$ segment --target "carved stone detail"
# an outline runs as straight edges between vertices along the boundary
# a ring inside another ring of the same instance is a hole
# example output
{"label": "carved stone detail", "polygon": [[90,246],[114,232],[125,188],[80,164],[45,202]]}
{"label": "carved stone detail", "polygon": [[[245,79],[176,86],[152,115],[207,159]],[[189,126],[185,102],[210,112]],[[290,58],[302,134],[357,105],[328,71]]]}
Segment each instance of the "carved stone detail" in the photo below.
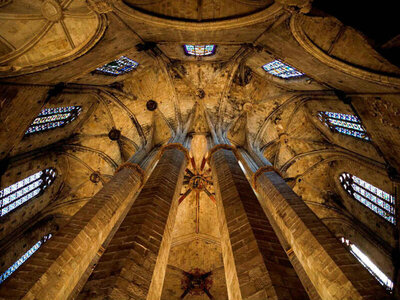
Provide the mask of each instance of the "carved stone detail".
{"label": "carved stone detail", "polygon": [[52,22],[57,22],[61,20],[63,16],[62,12],[62,8],[60,4],[57,1],[53,0],[47,0],[42,3],[41,10],[43,16],[48,20]]}
{"label": "carved stone detail", "polygon": [[97,13],[102,14],[110,12],[113,10],[112,3],[114,1],[110,0],[86,0],[87,4],[91,10],[92,10]]}
{"label": "carved stone detail", "polygon": [[375,100],[372,105],[373,111],[371,113],[374,117],[379,119],[382,124],[389,126],[396,129],[400,129],[400,107],[395,105],[392,103],[388,101],[384,100]]}

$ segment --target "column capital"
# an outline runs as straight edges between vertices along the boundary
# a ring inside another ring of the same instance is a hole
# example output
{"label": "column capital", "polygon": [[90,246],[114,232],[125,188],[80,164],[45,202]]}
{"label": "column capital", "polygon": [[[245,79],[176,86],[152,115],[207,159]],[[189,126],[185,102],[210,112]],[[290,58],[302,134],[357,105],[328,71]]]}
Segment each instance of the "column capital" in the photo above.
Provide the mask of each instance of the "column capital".
{"label": "column capital", "polygon": [[190,161],[189,153],[187,149],[181,144],[179,143],[169,143],[171,144],[167,144],[163,146],[162,146],[159,153],[161,153],[158,155],[162,156],[165,151],[169,149],[176,149],[183,152],[188,163],[188,161]]}
{"label": "column capital", "polygon": [[275,172],[282,177],[282,176],[279,170],[275,168],[275,167],[271,165],[272,166],[265,166],[261,167],[253,174],[252,179],[252,184],[254,189],[257,190],[257,180],[260,175],[266,172]]}
{"label": "column capital", "polygon": [[126,163],[121,164],[116,170],[114,174],[116,174],[122,170],[122,169],[127,168],[136,171],[139,175],[141,179],[141,183],[143,186],[145,175],[145,173],[141,167],[137,164],[129,162],[124,162]]}
{"label": "column capital", "polygon": [[209,164],[211,159],[211,158],[213,154],[220,150],[224,149],[225,150],[230,150],[233,152],[237,159],[239,159],[238,152],[237,154],[237,149],[235,146],[226,144],[217,144],[209,150],[208,161]]}

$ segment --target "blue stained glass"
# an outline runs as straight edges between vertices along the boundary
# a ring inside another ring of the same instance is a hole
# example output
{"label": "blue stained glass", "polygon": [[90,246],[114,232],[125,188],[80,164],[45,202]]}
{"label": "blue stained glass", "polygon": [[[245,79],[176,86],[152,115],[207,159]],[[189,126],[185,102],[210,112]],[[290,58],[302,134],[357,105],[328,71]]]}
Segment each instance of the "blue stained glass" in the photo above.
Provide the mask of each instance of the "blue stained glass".
{"label": "blue stained glass", "polygon": [[184,49],[186,54],[188,55],[197,56],[209,56],[214,54],[216,49],[216,46],[214,45],[184,45]]}
{"label": "blue stained glass", "polygon": [[368,183],[354,175],[347,173],[343,173],[338,177],[344,189],[355,199],[373,211],[393,224],[395,224],[395,198],[391,195],[372,185]]}
{"label": "blue stained glass", "polygon": [[49,234],[45,236],[33,246],[22,256],[10,267],[2,274],[0,276],[0,284],[2,283],[14,272],[41,247],[41,245],[51,238],[52,236],[53,235]]}
{"label": "blue stained glass", "polygon": [[327,125],[331,129],[338,132],[351,136],[355,137],[360,139],[369,140],[369,138],[364,128],[361,123],[361,120],[356,116],[352,115],[325,111],[325,112],[320,111],[318,114],[319,119]]}
{"label": "blue stained glass", "polygon": [[96,71],[98,71],[103,73],[107,75],[112,75],[116,76],[124,74],[129,72],[138,67],[139,64],[135,61],[127,57],[123,56],[120,57],[120,58],[109,63],[96,69]]}
{"label": "blue stained glass", "polygon": [[276,60],[262,66],[263,69],[270,74],[284,79],[303,76],[305,74],[300,72],[294,68],[278,60]]}
{"label": "blue stained glass", "polygon": [[0,191],[0,216],[4,216],[4,215],[18,207],[27,201],[35,197],[45,190],[47,186],[53,182],[56,176],[55,169],[49,168],[42,171],[40,171]]}
{"label": "blue stained glass", "polygon": [[55,128],[63,126],[75,120],[82,110],[80,106],[70,106],[66,107],[48,108],[42,110],[42,111],[35,119],[25,133],[27,135],[38,132],[44,131]]}

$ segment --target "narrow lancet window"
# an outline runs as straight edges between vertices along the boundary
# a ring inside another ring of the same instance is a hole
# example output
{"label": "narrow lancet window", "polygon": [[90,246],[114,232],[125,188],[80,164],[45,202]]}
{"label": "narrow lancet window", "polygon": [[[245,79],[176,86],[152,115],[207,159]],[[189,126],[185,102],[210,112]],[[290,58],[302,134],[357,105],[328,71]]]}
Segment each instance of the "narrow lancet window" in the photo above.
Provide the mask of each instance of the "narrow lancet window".
{"label": "narrow lancet window", "polygon": [[278,60],[275,60],[262,66],[263,69],[270,74],[280,78],[287,79],[291,78],[300,77],[304,75],[304,73],[302,73],[297,70],[293,67],[282,62]]}
{"label": "narrow lancet window", "polygon": [[103,66],[96,69],[96,71],[100,72],[107,75],[113,75],[115,76],[125,74],[129,72],[138,67],[139,63],[127,57],[123,56],[120,57],[120,58],[113,61]]}
{"label": "narrow lancet window", "polygon": [[52,236],[53,235],[50,234],[46,235],[39,241],[33,246],[23,255],[11,266],[2,274],[0,276],[0,284],[2,283],[14,272],[41,247],[43,243],[44,243],[52,237]]}
{"label": "narrow lancet window", "polygon": [[209,56],[214,54],[216,49],[216,46],[214,45],[184,45],[184,49],[186,54],[188,55],[195,56]]}
{"label": "narrow lancet window", "polygon": [[4,189],[0,190],[0,216],[3,216],[15,209],[24,203],[32,199],[41,195],[47,187],[51,185],[54,181],[56,177],[56,173],[55,169],[51,168],[46,169],[38,172]]}
{"label": "narrow lancet window", "polygon": [[357,116],[349,114],[338,113],[325,111],[319,111],[318,114],[319,119],[328,127],[332,130],[335,131],[358,138],[366,140],[370,140],[366,132],[366,131],[362,125],[361,120]]}
{"label": "narrow lancet window", "polygon": [[80,106],[70,106],[66,107],[50,108],[43,109],[41,113],[34,120],[25,133],[25,135],[29,135],[35,133],[45,131],[56,128],[64,126],[69,123],[76,119],[82,110]]}
{"label": "narrow lancet window", "polygon": [[368,183],[361,179],[356,176],[352,175],[348,173],[342,173],[339,177],[342,187],[346,190],[348,194],[368,208],[382,217],[393,224],[395,224],[395,197]]}
{"label": "narrow lancet window", "polygon": [[393,283],[375,264],[370,260],[368,256],[364,254],[361,250],[347,239],[343,237],[342,236],[341,241],[350,251],[353,256],[372,274],[386,289],[391,290],[393,289]]}

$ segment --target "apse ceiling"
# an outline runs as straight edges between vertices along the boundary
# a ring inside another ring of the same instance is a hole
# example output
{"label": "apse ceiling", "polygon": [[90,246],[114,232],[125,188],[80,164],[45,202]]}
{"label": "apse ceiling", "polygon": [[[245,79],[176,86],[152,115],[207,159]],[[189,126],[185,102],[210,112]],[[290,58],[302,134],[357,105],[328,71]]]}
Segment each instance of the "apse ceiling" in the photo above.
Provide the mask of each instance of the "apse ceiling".
{"label": "apse ceiling", "polygon": [[[346,220],[350,217],[337,208],[348,206],[351,201],[332,178],[348,168],[365,173],[365,180],[378,180],[381,187],[390,187],[390,179],[375,179],[368,171],[372,169],[385,177],[385,163],[372,144],[347,136],[333,134],[318,118],[319,111],[338,111],[351,114],[352,110],[331,91],[338,89],[348,92],[391,92],[400,90],[400,83],[391,76],[400,74],[400,70],[380,56],[361,34],[332,18],[293,14],[308,7],[306,1],[298,7],[281,5],[270,0],[203,0],[87,1],[82,0],[44,1],[13,0],[0,8],[0,75],[5,82],[14,83],[54,85],[63,82],[62,88],[45,106],[52,107],[76,105],[83,107],[79,117],[62,129],[25,137],[10,153],[10,170],[6,174],[6,183],[17,180],[19,168],[28,163],[42,165],[50,163],[59,170],[62,187],[39,217],[57,216],[64,222],[84,205],[113,175],[118,166],[141,149],[165,144],[189,124],[188,132],[192,138],[190,152],[192,160],[187,167],[163,292],[163,299],[180,299],[192,279],[213,272],[202,279],[207,291],[217,299],[227,299],[216,209],[208,164],[203,160],[208,150],[211,129],[219,132],[237,147],[255,147],[280,171],[286,180],[320,218],[338,229],[337,220]],[[139,65],[130,72],[116,76],[95,72],[98,68],[123,56],[133,60]],[[267,73],[262,66],[277,60],[286,63],[305,75],[286,79]],[[183,45],[216,45],[215,54],[204,56],[189,56]],[[192,299],[208,299],[207,293],[202,289],[186,292]],[[390,235],[383,235],[384,243],[392,243]]]}

